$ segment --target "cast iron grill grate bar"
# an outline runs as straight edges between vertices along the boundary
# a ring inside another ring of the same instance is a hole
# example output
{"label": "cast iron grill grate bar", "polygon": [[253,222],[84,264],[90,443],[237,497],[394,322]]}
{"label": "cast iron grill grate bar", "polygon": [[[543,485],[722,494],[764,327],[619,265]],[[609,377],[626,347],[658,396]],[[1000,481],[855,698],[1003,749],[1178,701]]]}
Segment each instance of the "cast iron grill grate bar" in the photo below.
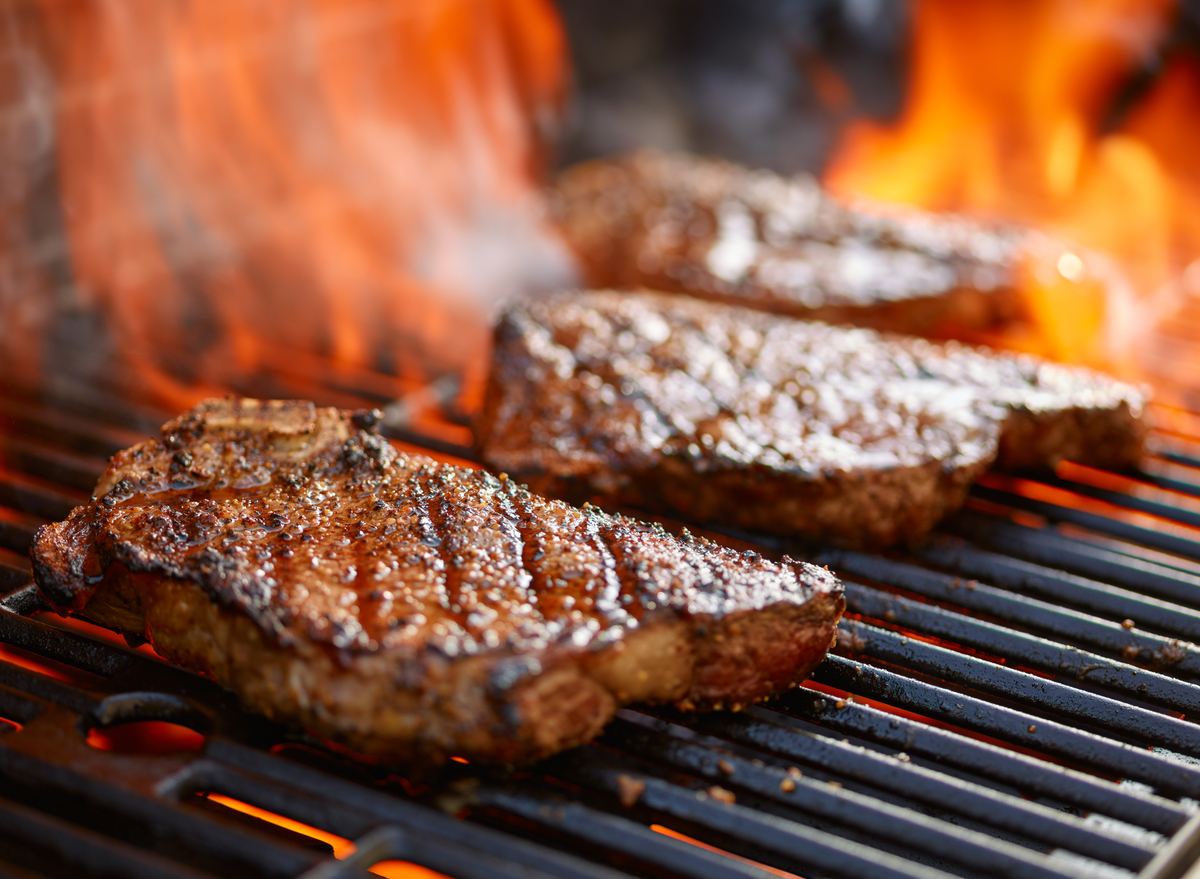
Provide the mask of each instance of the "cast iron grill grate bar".
{"label": "cast iron grill grate bar", "polygon": [[[719,828],[721,834],[750,839],[777,852],[800,857],[815,868],[855,879],[886,877],[890,879],[948,879],[949,874],[834,835],[800,825],[784,828],[757,810],[719,802],[703,792],[689,796],[681,795],[675,787],[648,777],[643,795],[649,808],[707,829]],[[487,788],[479,793],[481,802],[541,824],[671,869],[686,864],[687,874],[702,877],[767,876],[766,870],[704,851],[671,838],[665,838],[635,821],[573,801],[509,789]]]}
{"label": "cast iron grill grate bar", "polygon": [[1042,516],[1051,522],[1075,524],[1100,533],[1192,559],[1200,559],[1200,542],[1190,537],[1183,537],[1173,533],[1157,531],[1096,513],[1052,503],[989,487],[976,485],[971,490],[971,497]]}
{"label": "cast iron grill grate bar", "polygon": [[[1193,649],[1174,640],[1200,635],[1198,543],[1122,521],[994,489],[978,488],[979,499],[1092,531],[1110,544],[1099,548],[1049,527],[1033,528],[980,512],[963,513],[948,525],[973,543],[944,536],[911,560],[829,551],[820,559],[849,577],[850,610],[861,618],[846,627],[843,645],[856,659],[834,654],[817,672],[815,687],[847,694],[849,699],[802,687],[763,709],[700,716],[625,710],[598,743],[506,779],[463,770],[422,794],[340,778],[345,760],[329,753],[324,772],[264,750],[285,732],[250,733],[253,723],[193,675],[41,620],[35,593],[18,588],[0,611],[0,642],[98,677],[95,686],[60,679],[0,654],[0,715],[33,727],[59,717],[78,742],[80,724],[139,718],[149,705],[160,719],[213,722],[203,755],[122,801],[120,781],[79,774],[51,753],[38,771],[17,745],[28,730],[0,736],[0,778],[41,780],[69,799],[83,788],[144,821],[146,804],[163,803],[162,827],[185,847],[194,826],[212,835],[212,850],[245,866],[255,860],[239,846],[263,834],[194,812],[187,799],[211,790],[359,842],[359,856],[315,863],[312,852],[274,841],[262,851],[295,858],[281,875],[358,876],[376,857],[403,857],[455,875],[568,875],[598,879],[618,869],[644,875],[715,876],[771,875],[762,867],[841,876],[1174,876],[1192,857],[1191,797],[1200,796],[1200,769],[1167,752],[1200,753],[1200,727],[1161,711],[1191,713],[1200,700]],[[0,393],[0,549],[0,580],[9,590],[28,582],[27,548],[35,528],[84,499],[108,452],[128,444],[152,413],[137,409],[123,426],[120,413],[94,423],[90,415]],[[391,424],[390,434],[405,441],[469,460],[470,449]],[[650,825],[675,828],[737,857],[656,832]],[[971,649],[1008,659],[1047,677],[967,654]],[[621,804],[622,787],[644,785],[630,809]],[[1147,513],[1114,493],[1094,498]],[[732,804],[708,792],[715,784],[737,794]],[[1075,482],[1044,480],[1051,487],[1079,492]],[[1145,668],[1170,650],[1173,664]],[[750,537],[770,552],[781,542]],[[805,768],[798,780],[786,771],[792,762]]]}
{"label": "cast iron grill grate bar", "polygon": [[[1200,599],[1200,577],[1176,571],[1172,580],[1178,587],[1172,594],[1161,597],[1064,572],[1010,556],[976,548],[965,542],[940,541],[931,544],[919,553],[920,557],[941,567],[959,571],[963,576],[985,578],[987,582],[1020,592],[1027,592],[1060,602],[1115,616],[1119,619],[1132,618],[1143,624],[1186,637],[1200,640],[1200,612],[1179,602],[1195,602]],[[1167,579],[1167,574],[1158,574],[1157,579]],[[1097,554],[1104,550],[1092,549]]]}
{"label": "cast iron grill grate bar", "polygon": [[1179,504],[1175,505],[1139,496],[1137,493],[1116,491],[1091,485],[1084,482],[1045,475],[1036,479],[1041,484],[1073,493],[1088,498],[1103,501],[1116,507],[1147,514],[1194,528],[1200,528],[1200,513],[1182,506],[1186,503],[1191,503],[1191,498],[1185,497],[1179,498]]}
{"label": "cast iron grill grate bar", "polygon": [[[902,779],[907,779],[913,755],[951,769],[956,769],[1026,792],[1169,835],[1181,829],[1190,811],[1172,800],[1062,766],[881,709],[851,699],[839,700],[805,687],[778,701],[770,713],[756,711],[750,715],[715,715],[698,719],[689,725],[699,731],[771,753],[796,762],[832,771],[843,770],[846,765],[876,773],[879,767],[871,752],[843,740],[825,737],[828,730],[894,748]],[[845,702],[835,710],[830,710],[830,703]],[[850,761],[849,751],[855,751],[857,759]]]}
{"label": "cast iron grill grate bar", "polygon": [[1093,653],[920,602],[847,582],[847,606],[849,612],[962,645],[988,651],[1054,675],[1064,676],[1115,692],[1131,699],[1152,703],[1189,714],[1200,713],[1200,686]]}
{"label": "cast iron grill grate bar", "polygon": [[[1139,781],[1159,789],[1188,797],[1200,789],[1200,764],[1183,762],[1176,759],[1018,709],[1008,707],[883,668],[859,663],[834,654],[812,676],[820,683],[964,728],[992,736],[999,740],[1065,759],[1076,765]],[[817,715],[842,711],[849,700],[828,700]]]}
{"label": "cast iron grill grate bar", "polygon": [[[1027,849],[934,817],[913,817],[914,810],[773,765],[766,765],[759,759],[742,757],[705,743],[683,739],[621,718],[601,739],[624,754],[631,754],[758,797],[913,848],[969,866],[985,869],[990,863],[1012,875],[1042,870],[1043,864]],[[840,757],[843,763],[871,763],[871,768],[903,779],[892,778],[891,791],[908,799],[917,799],[940,811],[946,811],[940,797],[957,798],[955,813],[970,814],[982,824],[996,824],[999,811],[1008,831],[1055,846],[1062,846],[1134,870],[1143,867],[1162,845],[1115,839],[1071,816],[957,780],[861,749],[844,754],[829,748],[825,757]],[[612,794],[618,794],[628,759],[591,746],[557,760],[552,770],[568,778],[595,784]],[[880,785],[874,773],[864,782],[873,788]]]}
{"label": "cast iron grill grate bar", "polygon": [[1136,546],[1120,541],[1097,539],[1087,541],[1065,535],[1052,526],[1034,527],[1016,524],[993,517],[984,517],[970,510],[957,515],[946,523],[947,529],[967,539],[1018,559],[1056,567],[1169,600],[1196,603],[1200,600],[1200,578],[1183,568],[1183,560],[1157,553],[1138,552]]}
{"label": "cast iron grill grate bar", "polygon": [[1164,462],[1160,464],[1151,459],[1143,463],[1144,469],[1139,474],[1139,479],[1149,485],[1157,488],[1193,498],[1200,498],[1200,484],[1185,480],[1174,478],[1165,474],[1177,472],[1179,468],[1170,466],[1172,462]]}
{"label": "cast iron grill grate bar", "polygon": [[[953,650],[858,620],[850,619],[843,628],[844,641],[849,643],[853,651],[890,666],[921,673],[975,691],[992,695],[1074,724],[1076,729],[1097,728],[1126,740],[1140,740],[1144,743],[1191,756],[1200,755],[1200,726],[1116,699]],[[1200,784],[1200,770],[1192,778]]]}
{"label": "cast iron grill grate bar", "polygon": [[[1065,648],[1082,647],[1109,655],[1100,667],[1081,665],[1079,655],[1059,657],[1060,670],[1078,667],[1080,672],[1120,675],[1123,664],[1138,662],[1159,667],[1175,676],[1194,676],[1197,665],[1196,649],[1189,643],[1147,632],[1133,619],[1107,619],[994,587],[985,583],[860,554],[840,554],[844,574],[879,582],[958,608],[984,614],[998,621],[1022,626],[1041,634],[1055,636]],[[1006,636],[997,629],[997,639],[991,652],[1004,655],[998,646]],[[968,632],[969,622],[956,617],[957,632]],[[1137,683],[1137,687],[1153,688],[1155,679],[1151,676]],[[1135,678],[1147,672],[1144,668],[1125,672],[1127,678]],[[989,649],[987,644],[979,642],[972,645],[979,649]],[[1181,684],[1170,687],[1174,692],[1183,692]]]}
{"label": "cast iron grill grate bar", "polygon": [[[1200,454],[1190,454],[1174,450],[1168,447],[1171,443],[1160,442],[1151,447],[1151,454],[1164,461],[1186,467],[1200,469]],[[1192,442],[1187,445],[1196,447]]]}
{"label": "cast iron grill grate bar", "polygon": [[[1109,619],[991,585],[987,582],[963,578],[981,570],[981,566],[965,565],[948,574],[861,553],[835,551],[818,554],[818,561],[844,573],[903,589],[930,598],[1058,636],[1068,641],[1132,660],[1144,657],[1151,662],[1167,656],[1172,672],[1193,675],[1200,667],[1200,659],[1189,644],[1138,629],[1137,621],[1146,619],[1142,614],[1126,616],[1124,608]],[[1027,589],[1035,574],[1019,583]],[[965,552],[952,556],[956,562],[964,558]],[[1134,626],[1126,626],[1125,619],[1132,619]],[[1002,576],[994,580],[1009,585]]]}
{"label": "cast iron grill grate bar", "polygon": [[[133,845],[118,843],[100,834],[83,829],[39,811],[0,799],[0,838],[12,845],[18,843],[36,865],[40,850],[50,852],[80,871],[99,872],[139,879],[200,879],[208,875],[177,862],[145,851]],[[61,845],[64,838],[72,841],[69,847]]]}
{"label": "cast iron grill grate bar", "polygon": [[[840,777],[940,809],[947,814],[970,815],[1032,840],[1049,834],[1060,842],[1072,835],[1082,846],[1094,831],[1082,819],[1062,810],[1064,804],[1139,825],[1153,832],[1143,837],[1143,843],[1152,847],[1182,827],[1188,812],[1172,801],[1146,794],[1130,792],[1122,786],[1052,764],[1024,755],[906,718],[899,724],[888,723],[895,716],[848,700],[835,718],[823,718],[829,698],[808,688],[790,698],[786,714],[761,708],[750,715],[707,717],[687,728],[805,767],[804,771]],[[964,777],[972,773],[1011,784],[1012,788],[1055,800],[1051,807]],[[893,747],[880,750],[867,746],[872,740]],[[827,737],[829,729],[857,739]],[[821,720],[822,727],[802,719]]]}

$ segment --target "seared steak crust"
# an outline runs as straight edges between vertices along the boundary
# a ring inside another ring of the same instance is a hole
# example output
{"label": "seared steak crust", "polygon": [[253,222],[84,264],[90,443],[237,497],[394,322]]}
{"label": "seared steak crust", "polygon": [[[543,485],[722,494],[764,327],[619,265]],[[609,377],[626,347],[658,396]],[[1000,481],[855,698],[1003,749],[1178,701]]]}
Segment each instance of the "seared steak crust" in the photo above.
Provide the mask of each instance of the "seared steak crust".
{"label": "seared steak crust", "polygon": [[801,681],[824,656],[843,606],[839,583],[826,571],[786,559],[774,562],[623,518],[540,498],[508,479],[399,452],[372,430],[372,416],[316,408],[310,403],[213,399],[165,426],[161,438],[118,453],[89,504],[38,533],[32,555],[37,583],[52,605],[149,638],[160,654],[212,676],[254,709],[391,760],[467,758],[521,763],[588,740],[625,701],[650,700],[705,707],[760,699]]}
{"label": "seared steak crust", "polygon": [[577,165],[562,174],[550,194],[555,216],[591,287],[665,290],[799,317],[921,335],[977,330],[1021,316],[1013,279],[1018,251],[1027,235],[1012,230],[990,229],[961,217],[931,215],[914,210],[886,215],[850,209],[830,199],[810,175],[786,178],[716,159],[646,151]]}
{"label": "seared steak crust", "polygon": [[477,426],[477,441],[486,463],[550,495],[675,510],[691,519],[862,546],[918,541],[946,514],[960,507],[972,481],[993,463],[1008,468],[1051,466],[1063,459],[1116,468],[1138,460],[1143,437],[1142,396],[1136,389],[1095,373],[1029,358],[784,318],[746,309],[668,295],[595,292],[562,296],[510,308],[499,322],[485,408]]}

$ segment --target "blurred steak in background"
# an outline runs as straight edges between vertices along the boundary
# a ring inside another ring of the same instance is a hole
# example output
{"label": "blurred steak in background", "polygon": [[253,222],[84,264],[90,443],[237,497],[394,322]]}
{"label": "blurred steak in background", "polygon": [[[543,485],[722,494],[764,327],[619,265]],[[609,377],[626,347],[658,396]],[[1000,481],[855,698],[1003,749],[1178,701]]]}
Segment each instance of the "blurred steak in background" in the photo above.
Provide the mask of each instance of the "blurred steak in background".
{"label": "blurred steak in background", "polygon": [[864,326],[901,333],[954,338],[1008,323],[1022,316],[1021,300],[1015,285],[1018,262],[1030,234],[1014,228],[988,227],[961,217],[874,205],[854,210],[831,198],[811,175],[782,176],[716,159],[644,151],[606,160],[594,160],[570,168],[559,177],[551,194],[552,213],[578,260],[588,285],[595,288],[650,289],[676,292],[802,318]]}

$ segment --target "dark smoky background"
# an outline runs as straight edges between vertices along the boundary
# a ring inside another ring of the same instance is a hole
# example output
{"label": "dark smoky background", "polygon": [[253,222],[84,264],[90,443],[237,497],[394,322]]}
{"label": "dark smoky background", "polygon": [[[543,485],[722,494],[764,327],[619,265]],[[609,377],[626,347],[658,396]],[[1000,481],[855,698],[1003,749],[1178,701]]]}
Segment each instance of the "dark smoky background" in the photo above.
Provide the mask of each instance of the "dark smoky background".
{"label": "dark smoky background", "polygon": [[575,94],[568,114],[559,159],[561,165],[640,147],[708,153],[785,173],[820,172],[845,122],[865,116],[888,120],[899,112],[904,92],[908,33],[908,5],[898,0],[700,0],[691,3],[679,0],[558,0],[574,58]]}

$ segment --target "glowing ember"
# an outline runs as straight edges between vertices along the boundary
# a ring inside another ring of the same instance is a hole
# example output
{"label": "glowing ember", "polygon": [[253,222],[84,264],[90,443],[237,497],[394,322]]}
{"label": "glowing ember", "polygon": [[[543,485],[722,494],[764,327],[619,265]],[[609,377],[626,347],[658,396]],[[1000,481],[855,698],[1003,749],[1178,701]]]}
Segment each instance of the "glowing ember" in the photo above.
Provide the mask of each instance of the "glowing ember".
{"label": "glowing ember", "polygon": [[199,753],[203,750],[205,739],[203,735],[181,725],[160,721],[136,721],[104,728],[93,728],[88,731],[86,738],[88,745],[96,749],[123,754],[133,754],[150,756],[187,752]]}
{"label": "glowing ember", "polygon": [[0,663],[7,663],[78,687],[95,687],[103,681],[101,677],[57,661],[11,645],[0,644]]}
{"label": "glowing ember", "polygon": [[[347,839],[303,823],[218,793],[208,793],[208,799],[234,810],[330,845],[336,858],[345,859],[356,852],[355,844]],[[369,868],[371,873],[390,879],[448,879],[444,875],[424,867],[409,862],[392,860],[378,863]]]}
{"label": "glowing ember", "polygon": [[1022,285],[1038,332],[1013,331],[994,342],[1063,359],[1095,363],[1130,372],[1156,322],[1200,292],[1200,172],[1200,154],[1191,146],[1200,132],[1200,66],[1185,57],[1172,60],[1113,130],[1105,130],[1119,91],[1163,37],[1174,5],[1170,0],[1098,0],[1090,3],[918,0],[914,4],[913,66],[906,108],[896,125],[861,123],[851,126],[827,174],[827,184],[840,194],[1001,218],[1031,225],[1075,246],[1047,245],[1030,254]]}
{"label": "glowing ember", "polygon": [[692,845],[704,850],[715,853],[738,862],[752,866],[785,879],[798,879],[796,874],[790,873],[750,859],[742,857],[727,851],[708,844],[662,825],[652,824],[649,828],[657,833]]}
{"label": "glowing ember", "polygon": [[[180,408],[249,374],[294,369],[296,359],[317,354],[339,365],[388,371],[401,377],[388,394],[398,397],[441,374],[480,384],[490,307],[502,296],[561,275],[566,266],[541,223],[536,187],[545,138],[555,124],[565,76],[564,40],[550,0],[426,0],[276,0],[185,3],[46,0],[6,19],[19,54],[0,68],[0,101],[18,105],[12,143],[32,152],[15,156],[0,193],[0,218],[29,209],[39,168],[53,162],[66,241],[32,242],[0,228],[0,321],[5,327],[0,366],[33,370],[40,360],[61,361],[81,355],[63,342],[63,318],[100,325],[112,348],[91,353],[94,371],[112,371],[115,360],[159,401]],[[53,277],[53,254],[65,247],[72,283]]]}

